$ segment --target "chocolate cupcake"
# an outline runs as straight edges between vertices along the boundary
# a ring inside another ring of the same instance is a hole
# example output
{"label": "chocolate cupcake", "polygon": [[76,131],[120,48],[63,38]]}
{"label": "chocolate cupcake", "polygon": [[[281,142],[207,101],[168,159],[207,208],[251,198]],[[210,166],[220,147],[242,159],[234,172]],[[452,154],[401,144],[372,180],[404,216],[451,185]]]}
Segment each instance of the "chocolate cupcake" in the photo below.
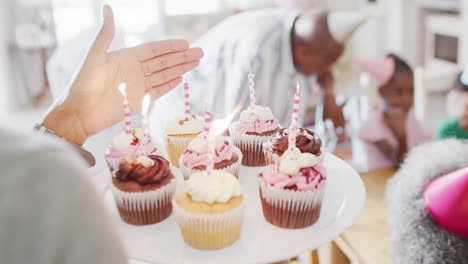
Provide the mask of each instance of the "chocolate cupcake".
{"label": "chocolate cupcake", "polygon": [[156,155],[151,155],[147,156],[134,156],[125,158],[120,162],[118,170],[112,172],[112,190],[120,216],[125,222],[135,225],[145,225],[158,223],[167,218],[171,214],[172,210],[171,200],[176,188],[176,181],[171,171],[169,162],[163,157]]}
{"label": "chocolate cupcake", "polygon": [[229,131],[234,143],[241,151],[243,155],[242,165],[254,167],[266,165],[265,159],[262,148],[263,143],[269,139],[271,135],[275,134],[279,129],[277,121],[275,120],[270,108],[257,105],[248,108],[241,113],[239,121],[234,123],[229,127]]}
{"label": "chocolate cupcake", "polygon": [[[193,173],[206,170],[206,165],[210,154],[209,149],[209,142],[201,135],[191,141],[179,160],[179,166],[185,179],[188,179]],[[232,143],[230,138],[228,137],[217,136],[215,140],[214,163],[214,169],[224,171],[234,175],[237,179],[239,176],[239,171],[243,156],[240,150]]]}
{"label": "chocolate cupcake", "polygon": [[[277,131],[274,135],[270,137],[268,141],[263,144],[263,150],[265,158],[267,164],[274,164],[283,154],[288,148],[288,142],[289,128],[282,128]],[[299,128],[296,138],[296,146],[300,151],[302,153],[309,153],[321,158],[323,157],[322,142],[318,135],[311,131],[307,129],[303,128]]]}

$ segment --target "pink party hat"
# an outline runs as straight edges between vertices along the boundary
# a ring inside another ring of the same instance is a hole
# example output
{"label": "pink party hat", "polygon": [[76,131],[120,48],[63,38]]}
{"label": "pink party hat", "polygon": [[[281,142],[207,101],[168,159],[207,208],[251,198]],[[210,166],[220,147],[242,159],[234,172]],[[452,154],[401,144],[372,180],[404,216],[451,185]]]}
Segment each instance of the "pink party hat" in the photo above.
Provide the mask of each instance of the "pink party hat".
{"label": "pink party hat", "polygon": [[468,167],[464,168],[432,180],[426,187],[423,194],[425,205],[429,213],[436,223],[449,232],[468,238]]}
{"label": "pink party hat", "polygon": [[395,64],[394,59],[387,57],[380,59],[359,59],[355,61],[362,69],[370,74],[378,83],[380,87],[388,83],[394,73],[395,69]]}

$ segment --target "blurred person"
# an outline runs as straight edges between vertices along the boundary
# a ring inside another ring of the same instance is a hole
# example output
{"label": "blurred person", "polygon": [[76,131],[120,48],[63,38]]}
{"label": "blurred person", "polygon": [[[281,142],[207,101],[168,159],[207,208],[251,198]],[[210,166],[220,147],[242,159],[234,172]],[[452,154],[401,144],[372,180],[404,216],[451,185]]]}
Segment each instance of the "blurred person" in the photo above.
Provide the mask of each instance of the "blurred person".
{"label": "blurred person", "polygon": [[437,138],[440,139],[453,138],[464,139],[468,139],[468,71],[465,70],[457,75],[453,89],[449,94],[447,102],[449,109],[449,113],[454,116],[445,121],[441,126],[438,132]]}
{"label": "blurred person", "polygon": [[398,167],[408,151],[417,145],[428,140],[429,136],[425,132],[422,126],[415,116],[413,108],[414,95],[413,78],[413,72],[410,66],[402,59],[394,54],[389,54],[384,59],[368,60],[358,60],[357,63],[377,81],[379,86],[379,94],[382,98],[384,102],[383,108],[379,111],[373,113],[364,123],[359,132],[359,137],[364,143],[367,156],[368,169],[371,170],[381,168]]}
{"label": "blurred person", "polygon": [[103,7],[104,22],[100,32],[97,36],[80,71],[72,84],[69,94],[64,101],[57,104],[38,127],[39,131],[56,136],[26,135],[0,129],[0,157],[2,172],[2,184],[0,184],[0,254],[2,263],[59,263],[63,264],[86,263],[128,263],[119,237],[100,197],[88,181],[85,171],[85,163],[69,146],[79,149],[81,144],[90,136],[124,119],[121,106],[122,98],[117,89],[119,83],[126,82],[132,111],[138,110],[144,93],[149,93],[154,100],[172,89],[181,81],[181,75],[197,66],[203,53],[199,48],[189,48],[188,42],[181,40],[171,40],[147,43],[136,47],[111,52],[107,51],[114,35],[114,23],[112,10],[107,6]]}
{"label": "blurred person", "polygon": [[[205,51],[205,57],[198,68],[187,75],[188,82],[194,88],[190,96],[194,112],[202,113],[204,101],[213,107],[212,115],[217,118],[229,115],[239,105],[247,106],[249,102],[248,73],[254,74],[256,100],[258,104],[270,107],[274,115],[282,126],[289,124],[292,110],[292,99],[297,82],[302,86],[301,92],[305,102],[300,108],[300,122],[302,122],[308,99],[312,96],[312,87],[317,76],[330,73],[333,65],[343,53],[346,42],[366,18],[361,14],[354,12],[330,12],[320,9],[307,10],[301,13],[283,9],[266,9],[244,12],[228,17],[199,38],[195,43]],[[159,118],[164,109],[183,109],[183,94],[181,88],[158,101],[153,109],[153,116]],[[335,127],[344,127],[344,120],[341,107],[336,102],[334,92],[323,93],[327,117],[334,122]],[[165,114],[166,121],[173,116]],[[158,119],[160,124],[165,122]]]}

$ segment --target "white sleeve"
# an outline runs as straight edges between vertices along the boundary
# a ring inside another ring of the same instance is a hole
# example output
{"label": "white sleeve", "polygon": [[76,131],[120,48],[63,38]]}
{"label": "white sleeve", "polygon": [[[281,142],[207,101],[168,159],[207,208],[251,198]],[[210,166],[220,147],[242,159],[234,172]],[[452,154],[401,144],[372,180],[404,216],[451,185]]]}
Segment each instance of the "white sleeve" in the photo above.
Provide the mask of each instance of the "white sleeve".
{"label": "white sleeve", "polygon": [[6,213],[10,217],[0,217],[3,221],[0,226],[7,229],[0,232],[2,238],[0,244],[5,251],[5,263],[54,263],[71,264],[94,263],[128,263],[119,237],[101,198],[87,180],[87,176],[78,157],[72,154],[59,149],[50,148],[46,150],[30,153],[25,159],[10,167],[15,172],[12,177],[7,177],[8,188],[0,188],[2,200],[11,203],[1,208],[2,214]]}

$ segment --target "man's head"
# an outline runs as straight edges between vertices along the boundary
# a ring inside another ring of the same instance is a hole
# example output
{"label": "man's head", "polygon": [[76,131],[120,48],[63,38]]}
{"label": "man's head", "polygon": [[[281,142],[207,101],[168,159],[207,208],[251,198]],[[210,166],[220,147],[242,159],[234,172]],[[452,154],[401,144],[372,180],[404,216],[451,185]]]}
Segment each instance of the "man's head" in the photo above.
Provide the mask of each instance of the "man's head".
{"label": "man's head", "polygon": [[347,13],[329,13],[323,10],[317,9],[312,9],[301,14],[296,20],[291,33],[293,61],[297,69],[307,75],[319,74],[328,72],[344,51],[344,42],[364,20],[364,16]]}

